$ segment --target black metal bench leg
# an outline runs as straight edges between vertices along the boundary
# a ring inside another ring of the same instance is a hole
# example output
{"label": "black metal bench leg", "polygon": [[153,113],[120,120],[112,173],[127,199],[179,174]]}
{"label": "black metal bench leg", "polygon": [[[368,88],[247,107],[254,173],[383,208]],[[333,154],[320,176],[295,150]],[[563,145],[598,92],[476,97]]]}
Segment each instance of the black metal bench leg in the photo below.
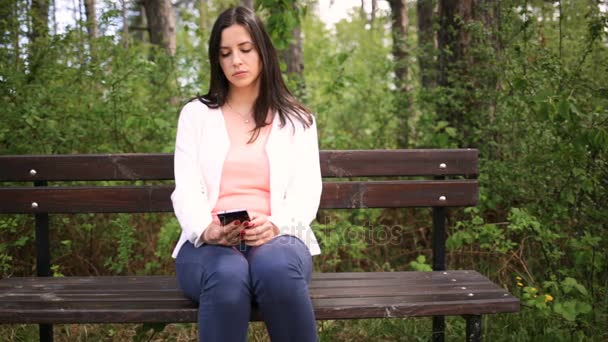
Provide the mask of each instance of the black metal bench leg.
{"label": "black metal bench leg", "polygon": [[[41,213],[39,214],[35,214],[36,238],[37,271],[37,277],[51,277],[50,254],[49,221],[49,215],[46,213]],[[40,341],[49,342],[53,342],[53,325],[49,324],[39,324],[39,337]],[[47,187],[47,181],[35,181],[34,184],[37,187]]]}
{"label": "black metal bench leg", "polygon": [[481,328],[481,315],[469,315],[465,316],[466,321],[466,341],[471,342],[480,342],[482,333]]}
{"label": "black metal bench leg", "polygon": [[53,340],[53,325],[47,324],[40,324],[39,327],[39,337],[41,342],[52,342]]}
{"label": "black metal bench leg", "polygon": [[[445,264],[445,251],[446,237],[445,233],[446,219],[446,207],[433,207],[433,231],[432,235],[433,245],[433,271],[443,271],[446,269]],[[445,320],[443,316],[434,316],[433,321],[432,342],[443,342],[444,340]],[[446,179],[442,175],[434,178],[437,179]]]}
{"label": "black metal bench leg", "polygon": [[444,316],[433,316],[432,342],[443,342],[444,340],[445,321]]}

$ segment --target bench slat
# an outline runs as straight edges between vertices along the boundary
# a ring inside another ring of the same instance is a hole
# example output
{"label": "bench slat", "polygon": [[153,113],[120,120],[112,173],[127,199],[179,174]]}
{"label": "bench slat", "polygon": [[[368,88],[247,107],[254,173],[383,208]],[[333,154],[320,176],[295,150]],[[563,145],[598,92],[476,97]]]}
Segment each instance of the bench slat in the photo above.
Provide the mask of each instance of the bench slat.
{"label": "bench slat", "polygon": [[[437,176],[441,175],[448,176],[478,176],[478,149],[430,149],[402,150],[396,150],[335,150],[321,151],[321,165],[323,176],[328,177],[386,176]],[[441,168],[441,164],[445,164],[445,168]]]}
{"label": "bench slat", "polygon": [[[493,296],[498,293],[503,294],[504,290],[490,284],[476,284],[469,283],[456,286],[435,286],[431,287],[411,286],[404,288],[386,285],[373,287],[348,287],[344,288],[334,287],[323,288],[315,287],[310,288],[312,299],[326,299],[386,297],[390,298],[403,297],[414,297],[408,301],[413,302],[432,297],[453,298],[467,298],[471,288],[475,290],[475,295],[489,295]],[[105,290],[101,292],[88,290],[55,291],[51,294],[47,293],[42,294],[38,291],[24,292],[26,291],[12,292],[10,296],[14,304],[32,302],[36,303],[47,300],[64,303],[105,302],[132,302],[136,296],[138,302],[157,301],[165,301],[178,302],[185,299],[181,293],[175,289],[167,290],[145,290],[138,292],[134,289],[130,290]]]}
{"label": "bench slat", "polygon": [[[326,283],[337,283],[341,282],[350,283],[354,280],[368,280],[372,281],[383,280],[394,280],[410,282],[414,282],[418,281],[435,283],[455,280],[459,282],[464,281],[484,281],[488,278],[474,271],[460,270],[450,270],[439,272],[347,272],[325,273],[313,272],[312,275],[313,284]],[[175,277],[167,276],[89,276],[54,278],[62,281],[53,281],[46,284],[45,287],[56,286],[62,286],[69,285],[71,289],[78,285],[88,288],[94,284],[108,288],[130,286],[135,286],[140,287],[144,283],[146,288],[175,288],[177,285]],[[36,289],[39,283],[40,278],[34,277],[12,277],[0,280],[0,289],[7,287],[15,288],[18,284],[23,289],[31,288]]]}
{"label": "bench slat", "polygon": [[[10,187],[0,188],[0,213],[123,213],[146,212],[169,212],[173,210],[170,198],[171,193],[174,189],[173,185],[149,185],[144,186],[80,187]],[[474,206],[478,200],[478,182],[474,180],[402,181],[389,181],[343,182],[325,182],[320,206],[325,209],[362,208],[420,207],[429,206]],[[440,196],[445,196],[445,201],[440,200]],[[33,202],[37,204],[36,208],[31,207]]]}
{"label": "bench slat", "polygon": [[[137,277],[115,276],[111,277],[18,278],[0,279],[0,321],[8,323],[81,323],[163,322],[196,322],[197,306],[183,297],[173,276],[141,276]],[[331,319],[476,314],[514,312],[520,309],[518,300],[480,274],[474,271],[451,271],[445,272],[327,273],[315,273],[309,288],[317,319]],[[353,279],[357,280],[355,285],[343,287],[345,283],[352,283]],[[259,313],[254,312],[251,319],[259,320]],[[375,282],[383,286],[366,286]],[[136,286],[146,291],[135,291]]]}
{"label": "bench slat", "polygon": [[[0,156],[0,181],[35,181],[39,180],[56,181],[132,180],[172,180],[174,176],[173,171],[173,154],[141,154],[38,155],[16,156]],[[432,176],[439,175],[454,176],[458,175],[473,176],[478,174],[478,151],[474,149],[419,149],[415,150],[328,150],[319,152],[323,177],[405,176]],[[36,170],[35,175],[30,174],[30,170]],[[445,163],[445,169],[439,166]]]}
{"label": "bench slat", "polygon": [[[427,283],[431,283],[437,288],[447,288],[467,286],[480,286],[487,283],[487,279],[478,273],[452,272],[446,274],[434,272],[393,272],[313,273],[309,288],[321,291],[334,289],[396,287],[404,283],[412,284],[407,288],[418,289],[424,289]],[[103,288],[105,293],[122,293],[131,291],[152,292],[172,291],[178,287],[175,278],[163,276],[128,277],[122,276],[101,276],[99,277],[70,277],[62,278],[61,282],[53,282],[45,283],[45,289],[60,293],[86,293],[97,287]],[[10,290],[13,294],[24,293],[37,293],[39,285],[38,278],[10,278],[0,281],[0,290]]]}
{"label": "bench slat", "polygon": [[[313,273],[309,289],[318,289],[319,293],[323,291],[335,289],[366,288],[377,288],[398,287],[405,282],[411,285],[407,289],[424,290],[427,283],[431,283],[438,289],[473,286],[481,286],[487,283],[487,279],[478,273],[450,272],[445,274],[450,276],[439,275],[434,272],[368,272],[360,272],[350,273],[344,272],[344,276],[340,277],[341,273]],[[175,278],[162,276],[155,278],[154,276],[138,277],[110,276],[101,276],[99,277],[71,277],[63,278],[61,282],[45,283],[45,289],[54,291],[56,293],[72,293],[76,294],[89,293],[91,288],[102,287],[105,294],[133,292],[145,293],[150,292],[169,292],[178,287]],[[9,278],[0,281],[0,291],[9,290],[14,294],[24,294],[39,293],[37,278]]]}

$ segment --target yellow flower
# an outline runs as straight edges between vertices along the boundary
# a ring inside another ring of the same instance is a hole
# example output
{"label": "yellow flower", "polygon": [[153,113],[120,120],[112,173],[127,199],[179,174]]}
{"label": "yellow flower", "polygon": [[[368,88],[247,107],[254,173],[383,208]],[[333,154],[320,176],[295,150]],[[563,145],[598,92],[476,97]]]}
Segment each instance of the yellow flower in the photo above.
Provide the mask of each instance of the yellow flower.
{"label": "yellow flower", "polygon": [[519,276],[515,276],[517,277],[515,278],[517,281],[521,281],[523,279]]}
{"label": "yellow flower", "polygon": [[553,301],[554,298],[550,295],[549,294],[545,294],[545,303],[552,301]]}
{"label": "yellow flower", "polygon": [[533,292],[537,292],[537,289],[534,287],[532,287],[531,290]]}
{"label": "yellow flower", "polygon": [[517,286],[522,287],[524,286],[521,282],[517,282]]}

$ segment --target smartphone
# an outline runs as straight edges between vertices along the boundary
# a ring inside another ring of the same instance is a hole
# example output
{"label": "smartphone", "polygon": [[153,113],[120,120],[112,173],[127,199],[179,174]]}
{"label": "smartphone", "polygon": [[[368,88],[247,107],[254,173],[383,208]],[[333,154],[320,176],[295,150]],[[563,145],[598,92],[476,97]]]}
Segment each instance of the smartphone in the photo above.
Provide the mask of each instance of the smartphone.
{"label": "smartphone", "polygon": [[236,209],[234,210],[223,211],[218,213],[217,214],[217,215],[219,219],[222,226],[230,224],[232,221],[239,220],[241,223],[245,221],[249,221],[250,219],[248,214],[246,210],[244,209]]}

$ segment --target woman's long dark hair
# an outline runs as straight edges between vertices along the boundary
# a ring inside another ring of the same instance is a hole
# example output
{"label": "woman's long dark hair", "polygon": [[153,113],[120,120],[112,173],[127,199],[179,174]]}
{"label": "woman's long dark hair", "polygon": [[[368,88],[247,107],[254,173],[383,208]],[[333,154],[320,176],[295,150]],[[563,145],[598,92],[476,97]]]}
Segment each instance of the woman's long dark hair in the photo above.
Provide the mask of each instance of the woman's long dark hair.
{"label": "woman's long dark hair", "polygon": [[251,142],[255,140],[259,134],[261,128],[267,125],[267,115],[269,111],[278,112],[281,127],[285,126],[288,119],[294,127],[294,118],[306,128],[312,124],[313,119],[309,110],[296,100],[288,89],[283,80],[276,51],[261,21],[251,9],[241,6],[225,10],[218,18],[212,29],[209,41],[208,53],[211,70],[209,93],[196,97],[210,108],[217,108],[223,106],[228,98],[229,82],[222,70],[219,62],[222,31],[235,24],[242,25],[250,34],[261,60],[260,89],[258,97],[254,105],[254,118],[256,126],[252,134]]}

